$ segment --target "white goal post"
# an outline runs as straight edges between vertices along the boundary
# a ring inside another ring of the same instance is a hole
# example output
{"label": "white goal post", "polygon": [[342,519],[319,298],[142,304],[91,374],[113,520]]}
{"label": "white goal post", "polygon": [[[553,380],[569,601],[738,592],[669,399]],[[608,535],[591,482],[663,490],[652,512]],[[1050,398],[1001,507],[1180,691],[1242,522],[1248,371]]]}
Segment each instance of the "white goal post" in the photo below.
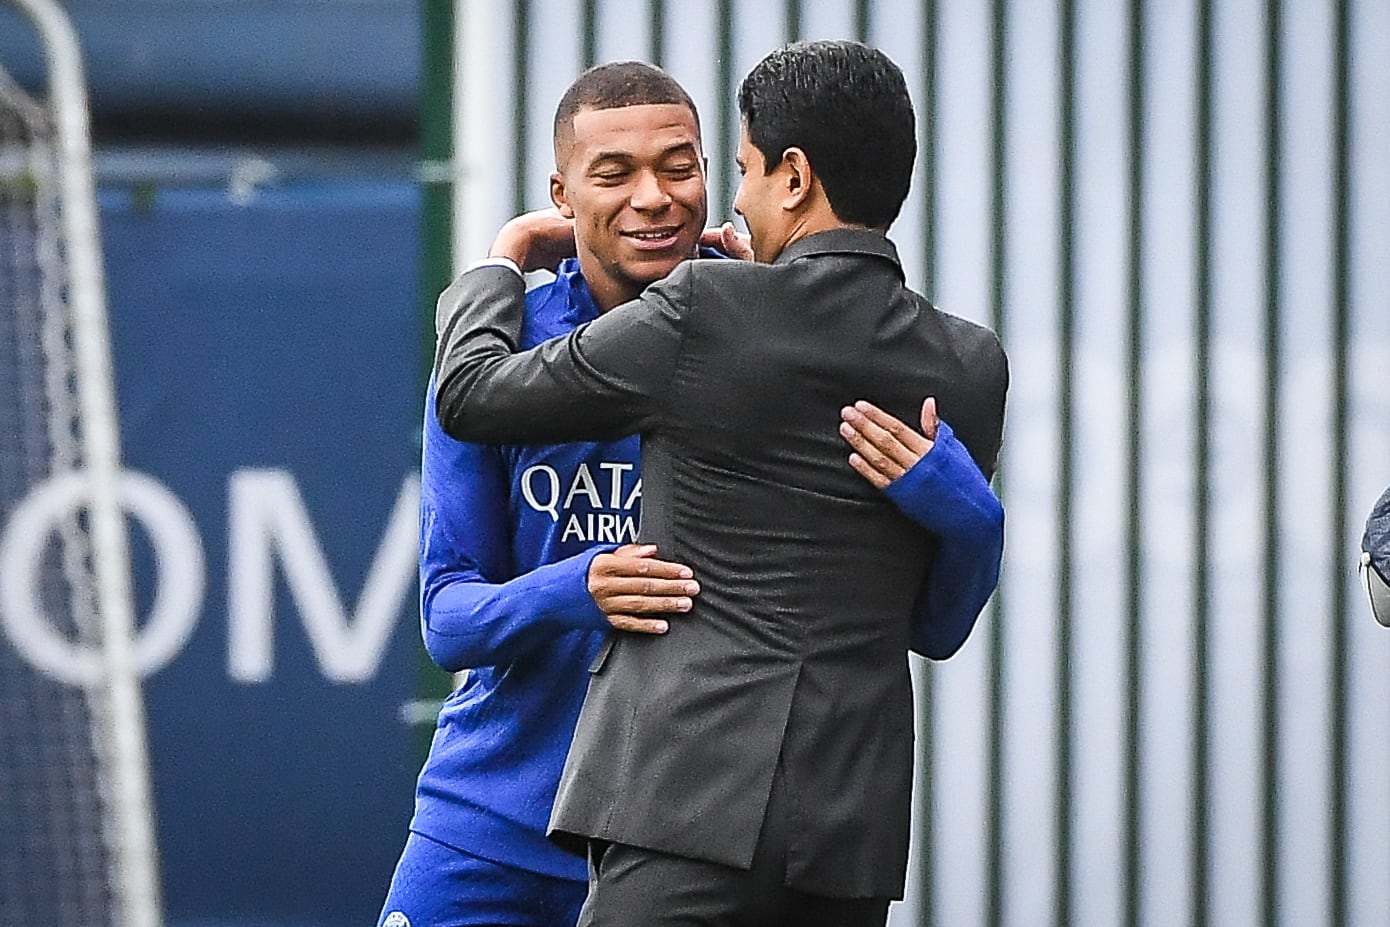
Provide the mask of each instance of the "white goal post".
{"label": "white goal post", "polygon": [[[46,677],[0,634],[0,803],[9,837],[0,840],[0,926],[38,923],[156,927],[160,922],[160,899],[143,707],[134,652],[134,611],[125,520],[119,497],[122,470],[91,157],[86,93],[78,41],[67,17],[54,0],[9,0],[33,25],[43,52],[46,85],[40,92],[24,88],[0,66],[0,425],[6,432],[0,448],[0,546],[7,517],[37,488],[60,479],[79,479],[83,496],[35,570],[47,618],[68,637],[76,654],[91,655],[91,669],[80,684]],[[0,576],[0,620],[15,607],[14,577]]]}

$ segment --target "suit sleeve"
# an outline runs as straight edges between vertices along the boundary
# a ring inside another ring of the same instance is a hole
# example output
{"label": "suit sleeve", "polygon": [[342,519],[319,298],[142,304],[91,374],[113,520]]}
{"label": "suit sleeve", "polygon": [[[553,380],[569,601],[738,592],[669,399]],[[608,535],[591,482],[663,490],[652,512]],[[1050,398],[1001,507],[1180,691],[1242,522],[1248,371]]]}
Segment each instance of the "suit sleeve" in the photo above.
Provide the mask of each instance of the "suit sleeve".
{"label": "suit sleeve", "polygon": [[690,275],[681,268],[634,300],[565,335],[518,354],[517,349],[525,298],[523,280],[509,268],[481,267],[465,273],[441,295],[437,315],[438,339],[434,369],[439,423],[447,434],[459,440],[493,443],[555,443],[579,440],[607,440],[643,431],[658,418],[680,344],[683,301],[675,296],[688,290]]}
{"label": "suit sleeve", "polygon": [[437,426],[432,401],[428,399],[423,431],[420,582],[422,632],[427,651],[436,664],[450,672],[471,667],[509,663],[532,648],[568,631],[606,629],[609,624],[587,591],[588,562],[606,547],[593,549],[511,579],[508,476],[505,462],[497,448],[453,441]]}
{"label": "suit sleeve", "polygon": [[915,652],[932,659],[946,659],[958,650],[968,637],[979,614],[998,584],[1004,537],[1004,515],[1002,507],[973,458],[944,421],[940,421],[934,446],[917,464],[885,488],[885,493],[906,515],[940,541],[913,612],[910,645]]}
{"label": "suit sleeve", "polygon": [[991,480],[997,470],[1002,443],[1006,399],[1010,376],[1008,358],[994,333],[984,329],[976,329],[978,334],[973,338],[962,361],[963,367],[970,374],[962,376],[963,393],[952,397],[948,406],[943,403],[940,415],[956,422],[955,436],[968,451],[987,480]]}

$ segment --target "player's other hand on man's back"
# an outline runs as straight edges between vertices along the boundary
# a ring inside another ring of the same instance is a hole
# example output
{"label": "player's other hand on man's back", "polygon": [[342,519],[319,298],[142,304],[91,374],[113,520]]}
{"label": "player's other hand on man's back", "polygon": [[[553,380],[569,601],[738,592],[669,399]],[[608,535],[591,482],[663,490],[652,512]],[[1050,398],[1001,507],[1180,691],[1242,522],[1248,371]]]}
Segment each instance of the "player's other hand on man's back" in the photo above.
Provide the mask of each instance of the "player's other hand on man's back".
{"label": "player's other hand on man's back", "polygon": [[656,545],[629,544],[595,556],[591,562],[588,575],[588,591],[613,628],[636,633],[663,634],[670,628],[665,616],[688,612],[693,606],[693,598],[700,592],[689,566],[656,559]]}
{"label": "player's other hand on man's back", "polygon": [[935,399],[929,396],[923,403],[921,414],[921,434],[894,416],[863,400],[841,409],[840,433],[853,449],[849,459],[850,465],[878,489],[882,489],[905,473],[930,451],[936,438],[938,422]]}
{"label": "player's other hand on man's back", "polygon": [[574,234],[574,219],[563,216],[555,206],[522,214],[510,220],[500,229],[489,253],[489,257],[503,257],[511,259],[525,272],[540,270],[554,270],[563,259],[576,256],[576,244]]}
{"label": "player's other hand on man's back", "polygon": [[732,222],[725,222],[719,227],[705,229],[701,236],[699,244],[704,247],[715,248],[731,258],[752,261],[754,256],[750,236],[744,233],[738,232]]}

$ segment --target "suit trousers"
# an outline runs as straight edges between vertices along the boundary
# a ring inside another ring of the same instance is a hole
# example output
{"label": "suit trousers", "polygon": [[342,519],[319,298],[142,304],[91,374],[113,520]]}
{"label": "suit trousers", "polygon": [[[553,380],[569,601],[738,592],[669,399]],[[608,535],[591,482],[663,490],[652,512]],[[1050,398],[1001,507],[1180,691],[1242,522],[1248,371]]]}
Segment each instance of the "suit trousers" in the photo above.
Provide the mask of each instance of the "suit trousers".
{"label": "suit trousers", "polygon": [[746,870],[627,845],[596,840],[590,840],[590,886],[576,927],[884,927],[890,901],[886,898],[833,898],[786,886],[788,801],[779,758],[766,813],[750,868]]}

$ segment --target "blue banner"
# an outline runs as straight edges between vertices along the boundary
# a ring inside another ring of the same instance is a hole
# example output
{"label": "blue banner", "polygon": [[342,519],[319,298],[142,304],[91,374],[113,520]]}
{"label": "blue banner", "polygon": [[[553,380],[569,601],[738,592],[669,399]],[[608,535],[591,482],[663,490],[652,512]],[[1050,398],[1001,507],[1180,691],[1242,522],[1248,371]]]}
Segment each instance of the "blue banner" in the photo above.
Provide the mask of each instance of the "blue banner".
{"label": "blue banner", "polygon": [[248,202],[233,202],[223,190],[160,190],[152,195],[107,191],[102,198],[103,234],[124,456],[135,489],[128,492],[147,667],[147,709],[167,924],[361,925],[374,921],[408,825],[417,760],[406,715],[419,683],[416,583],[418,437],[423,340],[416,293],[419,209],[413,184],[335,183],[263,190]]}

